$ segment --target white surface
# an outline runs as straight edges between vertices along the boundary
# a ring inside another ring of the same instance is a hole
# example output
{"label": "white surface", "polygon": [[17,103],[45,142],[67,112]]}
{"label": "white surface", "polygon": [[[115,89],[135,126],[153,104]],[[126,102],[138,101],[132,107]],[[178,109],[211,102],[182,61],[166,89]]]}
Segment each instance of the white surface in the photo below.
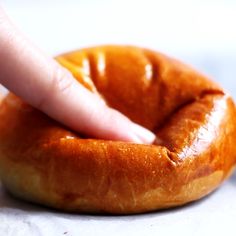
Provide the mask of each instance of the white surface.
{"label": "white surface", "polygon": [[[236,1],[203,0],[193,1],[182,0],[176,1],[133,0],[129,1],[88,0],[80,1],[64,1],[0,0],[11,17],[18,25],[34,42],[51,55],[64,51],[90,45],[111,43],[135,44],[159,50],[179,58],[199,69],[217,80],[236,97],[235,69],[236,65]],[[104,235],[183,235],[235,235],[236,205],[236,175],[229,179],[219,190],[201,201],[184,207],[166,211],[130,216],[93,216],[74,214],[66,214],[22,202],[12,198],[0,188],[0,235],[24,236],[33,235]]]}

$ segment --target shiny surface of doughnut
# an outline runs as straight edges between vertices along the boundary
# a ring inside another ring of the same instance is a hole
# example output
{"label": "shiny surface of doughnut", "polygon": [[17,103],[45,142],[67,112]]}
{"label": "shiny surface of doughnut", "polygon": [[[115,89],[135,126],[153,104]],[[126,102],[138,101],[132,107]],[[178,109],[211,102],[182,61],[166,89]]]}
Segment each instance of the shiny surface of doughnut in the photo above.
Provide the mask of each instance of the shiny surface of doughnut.
{"label": "shiny surface of doughnut", "polygon": [[105,140],[92,139],[78,134],[59,124],[37,110],[26,104],[14,95],[10,93],[3,101],[0,107],[0,175],[4,184],[13,194],[30,201],[54,207],[62,210],[84,212],[104,212],[118,214],[138,213],[181,205],[199,199],[214,190],[231,172],[234,167],[236,158],[236,145],[234,144],[236,136],[236,112],[234,103],[228,94],[216,84],[189,67],[177,61],[162,54],[145,49],[128,46],[102,46],[72,52],[58,56],[57,60],[71,71],[76,79],[90,90],[100,95],[108,105],[120,111],[136,122],[146,127],[156,133],[158,137],[154,145],[145,145]]}

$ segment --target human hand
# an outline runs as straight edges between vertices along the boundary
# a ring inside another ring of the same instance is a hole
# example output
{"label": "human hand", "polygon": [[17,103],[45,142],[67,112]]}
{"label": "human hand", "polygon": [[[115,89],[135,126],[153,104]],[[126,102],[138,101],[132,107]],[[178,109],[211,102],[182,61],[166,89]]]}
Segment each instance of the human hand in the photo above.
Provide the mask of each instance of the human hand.
{"label": "human hand", "polygon": [[96,138],[116,140],[148,144],[152,143],[156,136],[148,130],[134,123],[126,117],[117,111],[109,107],[96,95],[92,93],[75,80],[69,71],[62,67],[54,60],[47,56],[38,49],[23,36],[10,21],[0,7],[0,83],[27,102],[56,120],[79,132]]}

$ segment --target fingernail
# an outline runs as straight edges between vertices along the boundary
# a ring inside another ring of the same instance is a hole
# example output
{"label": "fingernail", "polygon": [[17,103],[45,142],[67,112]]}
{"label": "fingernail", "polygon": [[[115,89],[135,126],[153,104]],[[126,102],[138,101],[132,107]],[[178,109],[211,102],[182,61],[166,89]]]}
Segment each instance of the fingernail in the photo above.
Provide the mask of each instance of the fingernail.
{"label": "fingernail", "polygon": [[156,137],[152,132],[145,128],[137,124],[133,124],[132,127],[133,132],[134,132],[137,137],[137,143],[150,144],[152,144],[154,141]]}

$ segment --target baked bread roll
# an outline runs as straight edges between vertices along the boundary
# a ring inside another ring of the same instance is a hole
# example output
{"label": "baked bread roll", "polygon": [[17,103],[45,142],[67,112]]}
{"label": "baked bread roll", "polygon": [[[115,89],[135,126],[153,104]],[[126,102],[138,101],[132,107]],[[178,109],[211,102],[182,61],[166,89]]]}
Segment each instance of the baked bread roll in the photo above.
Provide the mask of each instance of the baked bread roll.
{"label": "baked bread roll", "polygon": [[216,189],[230,174],[234,168],[236,157],[236,110],[232,99],[222,88],[199,73],[178,61],[156,52],[142,48],[126,46],[102,46],[66,53],[56,58],[61,64],[69,69],[77,80],[90,90],[99,94],[108,105],[120,111],[132,120],[149,129],[157,135],[157,141],[152,145],[146,145],[124,142],[94,139],[74,132],[63,126],[27,104],[11,93],[3,100],[0,109],[0,176],[3,183],[8,190],[17,197],[66,211],[100,213],[125,214],[145,212],[182,205],[201,198]]}

